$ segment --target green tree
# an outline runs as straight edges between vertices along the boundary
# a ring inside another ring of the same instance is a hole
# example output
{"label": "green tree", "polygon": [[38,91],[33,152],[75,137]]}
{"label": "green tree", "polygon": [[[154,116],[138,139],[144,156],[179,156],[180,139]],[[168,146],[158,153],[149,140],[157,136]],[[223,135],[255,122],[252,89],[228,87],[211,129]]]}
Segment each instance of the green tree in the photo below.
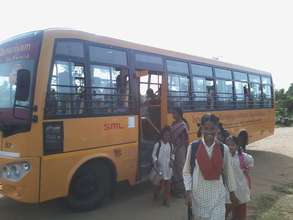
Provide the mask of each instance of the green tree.
{"label": "green tree", "polygon": [[277,101],[286,99],[287,94],[284,89],[279,89],[281,90],[276,90],[275,93],[275,100]]}
{"label": "green tree", "polygon": [[284,116],[284,112],[286,112],[284,110],[286,109],[286,105],[285,103],[287,99],[287,94],[284,89],[279,89],[281,90],[276,90],[275,93],[275,100],[276,108],[277,112],[279,112],[281,116]]}
{"label": "green tree", "polygon": [[287,96],[287,98],[283,101],[282,106],[284,106],[287,110],[289,115],[292,115],[293,113],[293,96]]}
{"label": "green tree", "polygon": [[288,89],[286,93],[287,96],[292,97],[293,97],[293,83],[291,83],[289,88]]}
{"label": "green tree", "polygon": [[276,89],[275,94],[276,114],[277,118],[282,117],[288,117],[293,116],[293,83],[292,83],[286,92],[284,89],[277,90]]}

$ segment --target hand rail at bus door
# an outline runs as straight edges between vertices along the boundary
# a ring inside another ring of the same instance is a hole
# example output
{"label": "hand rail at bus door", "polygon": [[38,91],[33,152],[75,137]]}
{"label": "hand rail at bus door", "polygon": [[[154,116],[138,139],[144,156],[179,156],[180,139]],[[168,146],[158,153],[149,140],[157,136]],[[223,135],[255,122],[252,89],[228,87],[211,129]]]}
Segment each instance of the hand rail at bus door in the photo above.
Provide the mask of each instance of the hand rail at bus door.
{"label": "hand rail at bus door", "polygon": [[154,129],[159,135],[160,133],[160,131],[159,130],[148,117],[144,116],[140,118],[142,119],[146,119],[146,120]]}

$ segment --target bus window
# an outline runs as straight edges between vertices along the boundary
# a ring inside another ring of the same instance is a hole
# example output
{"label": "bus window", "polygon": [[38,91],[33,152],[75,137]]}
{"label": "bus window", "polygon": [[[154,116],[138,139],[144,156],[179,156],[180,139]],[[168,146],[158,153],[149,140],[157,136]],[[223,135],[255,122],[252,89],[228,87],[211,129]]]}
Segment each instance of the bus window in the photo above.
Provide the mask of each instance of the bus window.
{"label": "bus window", "polygon": [[228,70],[223,69],[215,68],[215,74],[216,78],[220,78],[230,80],[232,80],[232,72]]}
{"label": "bus window", "polygon": [[263,77],[261,77],[262,81],[262,85],[263,97],[263,103],[264,107],[272,107],[272,90],[271,81],[270,77],[261,76]]}
{"label": "bus window", "polygon": [[83,44],[79,41],[71,41],[65,40],[67,41],[57,41],[56,46],[56,51],[55,53],[58,57],[58,55],[63,56],[70,56],[82,58],[84,57],[84,51]]}
{"label": "bus window", "polygon": [[46,109],[46,113],[48,116],[63,115],[70,115],[83,114],[85,106],[84,97],[85,99],[85,92],[84,88],[85,84],[85,79],[84,66],[76,64],[72,62],[60,61],[55,61],[51,78],[47,99]]}
{"label": "bus window", "polygon": [[248,81],[248,77],[247,73],[239,72],[235,71],[234,73],[233,71],[235,83],[235,91],[236,107],[239,108],[244,108],[248,107],[249,99],[249,90]]}
{"label": "bus window", "polygon": [[[27,69],[31,71],[31,75],[34,71],[34,66],[35,64],[33,60],[14,60],[16,61],[6,62],[0,62],[0,108],[9,108],[13,107],[15,99],[16,85],[17,71],[21,69]],[[18,105],[25,106],[29,106],[31,97],[31,92],[33,91],[30,91],[30,96],[29,100],[25,101],[16,101],[17,106]]]}
{"label": "bus window", "polygon": [[167,68],[168,72],[179,73],[188,75],[189,71],[188,70],[188,64],[184,62],[169,60],[165,61],[167,62]]}
{"label": "bus window", "polygon": [[167,60],[168,80],[168,105],[169,111],[173,111],[171,110],[176,107],[180,107],[183,109],[189,109],[192,107],[190,102],[189,95],[189,79],[188,64],[184,62],[169,60]]}
{"label": "bus window", "polygon": [[189,96],[189,80],[187,76],[185,76],[174,74],[169,74],[168,77],[168,106],[169,110],[171,110],[176,107],[180,107],[184,109],[189,106],[187,102],[189,101],[188,94]]}
{"label": "bus window", "polygon": [[191,64],[192,73],[193,75],[202,76],[209,77],[213,77],[212,67],[204,66],[203,65]]}
{"label": "bus window", "polygon": [[260,83],[260,76],[252,74],[249,74],[249,81],[255,83]]}
{"label": "bus window", "polygon": [[212,67],[201,65],[195,64],[191,64],[191,68],[193,77],[192,76],[193,89],[192,96],[195,110],[199,110],[212,109],[214,108],[215,92],[214,87],[213,74]]}
{"label": "bus window", "polygon": [[91,75],[92,97],[92,106],[91,106],[93,114],[106,114],[122,112],[128,112],[129,81],[128,76],[128,70],[124,68],[113,67],[97,65],[91,65]]}
{"label": "bus window", "polygon": [[240,72],[234,72],[234,80],[246,82],[248,81],[248,77],[246,73]]}
{"label": "bus window", "polygon": [[136,62],[148,63],[152,64],[163,65],[163,61],[161,57],[155,56],[144,54],[136,54],[135,57]]}
{"label": "bus window", "polygon": [[235,81],[235,90],[236,102],[237,108],[245,108],[248,103],[249,98],[248,91],[248,84],[247,82],[243,82]]}
{"label": "bus window", "polygon": [[263,88],[263,96],[264,106],[267,107],[272,107],[272,97],[271,86],[269,85],[264,85]]}
{"label": "bus window", "polygon": [[147,89],[148,91],[149,85],[149,75],[143,75],[145,76],[141,76],[140,79],[140,89],[141,103],[144,103],[146,99]]}
{"label": "bus window", "polygon": [[206,108],[208,96],[207,95],[207,88],[206,79],[201,77],[194,77],[192,78],[193,86],[193,95],[192,95],[194,103],[195,109],[204,109]]}
{"label": "bus window", "polygon": [[262,81],[262,84],[267,84],[271,85],[271,79],[272,78],[263,76],[261,77]]}
{"label": "bus window", "polygon": [[249,74],[250,88],[250,95],[251,103],[253,107],[257,108],[261,107],[261,98],[262,94],[261,93],[260,76],[258,75],[253,74]]}
{"label": "bus window", "polygon": [[229,70],[217,68],[215,68],[215,75],[217,79],[216,80],[216,108],[223,109],[228,109],[233,108],[233,96],[232,77],[232,72]]}
{"label": "bus window", "polygon": [[260,107],[261,95],[261,88],[260,84],[256,83],[251,83],[250,86],[250,94],[252,105],[255,107]]}
{"label": "bus window", "polygon": [[161,91],[162,77],[161,75],[151,74],[150,77],[151,75],[150,83],[150,87],[154,92],[154,94],[159,98],[157,99],[161,99]]}
{"label": "bus window", "polygon": [[109,64],[121,65],[126,66],[127,64],[127,59],[126,52],[121,50],[117,50],[110,48],[106,48],[94,46],[90,46],[89,48],[90,60],[92,62],[104,63]]}
{"label": "bus window", "polygon": [[216,82],[216,86],[217,98],[216,106],[217,108],[221,108],[228,109],[233,107],[233,94],[232,85],[232,81],[222,80],[218,80],[217,78]]}
{"label": "bus window", "polygon": [[159,74],[158,73],[149,71],[148,75],[141,76],[140,79],[140,88],[141,104],[145,103],[148,97],[149,98],[151,98],[146,96],[148,95],[147,93],[151,91],[156,99],[160,100],[161,98],[161,92],[160,92],[162,81],[162,76]]}
{"label": "bus window", "polygon": [[136,68],[141,69],[148,69],[156,71],[163,71],[164,69],[163,61],[162,57],[146,54],[138,53],[136,54],[135,55],[135,64]]}

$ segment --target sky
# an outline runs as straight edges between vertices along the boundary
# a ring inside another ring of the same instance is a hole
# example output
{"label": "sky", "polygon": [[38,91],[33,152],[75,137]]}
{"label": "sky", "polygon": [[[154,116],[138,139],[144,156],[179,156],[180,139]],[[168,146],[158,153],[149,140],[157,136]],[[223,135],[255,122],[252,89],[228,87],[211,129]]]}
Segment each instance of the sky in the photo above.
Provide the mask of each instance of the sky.
{"label": "sky", "polygon": [[259,69],[271,72],[276,89],[287,88],[293,80],[292,64],[293,60],[293,15],[292,11],[293,1],[288,0],[213,0],[180,0],[176,1],[168,0],[84,0],[52,0],[48,1],[32,0],[1,0],[0,17],[0,41],[17,34],[29,31],[57,27],[63,27],[75,29],[143,44],[209,58],[217,57],[222,61]]}

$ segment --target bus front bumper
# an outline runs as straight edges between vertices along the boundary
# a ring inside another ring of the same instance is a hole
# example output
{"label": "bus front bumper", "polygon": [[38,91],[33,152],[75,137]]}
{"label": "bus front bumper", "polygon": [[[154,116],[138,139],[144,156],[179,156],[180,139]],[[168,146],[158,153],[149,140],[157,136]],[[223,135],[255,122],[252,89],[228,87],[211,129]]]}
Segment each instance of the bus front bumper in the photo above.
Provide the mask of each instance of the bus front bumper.
{"label": "bus front bumper", "polygon": [[[39,203],[39,188],[40,166],[40,158],[0,158],[0,194],[6,197],[13,199],[17,201],[28,203]],[[30,165],[30,169],[21,179],[17,180],[10,180],[5,178],[3,174],[3,167],[7,166],[7,165],[23,163],[24,161]]]}

